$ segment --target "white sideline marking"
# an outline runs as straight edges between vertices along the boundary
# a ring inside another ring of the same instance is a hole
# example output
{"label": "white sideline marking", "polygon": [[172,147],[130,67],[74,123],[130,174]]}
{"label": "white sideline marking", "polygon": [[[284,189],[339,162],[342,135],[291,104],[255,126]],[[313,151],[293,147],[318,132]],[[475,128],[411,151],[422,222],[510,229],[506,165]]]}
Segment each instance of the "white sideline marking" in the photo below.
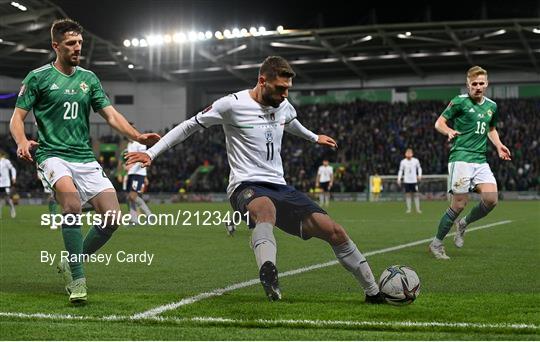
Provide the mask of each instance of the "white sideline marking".
{"label": "white sideline marking", "polygon": [[[231,285],[227,287],[213,290],[209,292],[205,292],[194,296],[185,298],[179,301],[167,304],[139,313],[133,315],[134,319],[146,318],[156,316],[164,312],[176,309],[176,308],[194,303],[204,299],[222,295],[225,293],[260,283],[260,279],[251,279],[251,280]],[[432,241],[433,238],[429,238],[408,243],[365,253],[364,256],[370,256],[385,253],[418,245]],[[279,274],[280,278],[307,272],[313,270],[335,265],[339,263],[336,259],[328,262],[309,266],[285,272]],[[511,223],[511,220],[506,220],[467,229],[468,232],[489,228],[495,226]],[[456,233],[451,233],[446,236],[452,236]]]}
{"label": "white sideline marking", "polygon": [[344,326],[362,328],[363,327],[421,327],[462,328],[485,329],[510,329],[514,330],[533,329],[538,329],[539,325],[522,323],[483,323],[461,322],[431,322],[399,321],[393,322],[371,321],[341,321],[319,320],[272,320],[260,319],[250,320],[234,319],[218,317],[199,317],[185,318],[163,317],[153,316],[141,318],[135,318],[132,316],[106,316],[100,317],[39,313],[29,314],[13,312],[0,312],[0,317],[7,317],[31,319],[66,320],[95,321],[106,321],[110,322],[131,321],[140,321],[178,323],[187,323],[191,322],[200,323],[250,324],[254,323],[263,325],[284,326],[336,327],[342,327]]}

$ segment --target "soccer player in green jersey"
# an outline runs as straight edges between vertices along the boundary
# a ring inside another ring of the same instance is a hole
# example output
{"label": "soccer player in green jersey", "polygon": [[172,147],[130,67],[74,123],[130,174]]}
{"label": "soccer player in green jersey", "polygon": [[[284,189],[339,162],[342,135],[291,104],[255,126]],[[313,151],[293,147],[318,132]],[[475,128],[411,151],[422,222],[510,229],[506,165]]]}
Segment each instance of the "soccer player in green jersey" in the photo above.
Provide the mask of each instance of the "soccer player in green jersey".
{"label": "soccer player in green jersey", "polygon": [[[496,181],[486,159],[487,143],[488,138],[496,148],[500,158],[504,160],[511,160],[511,154],[508,148],[501,142],[496,127],[499,116],[496,103],[490,99],[484,96],[488,83],[487,71],[478,66],[474,66],[467,71],[467,82],[468,94],[459,95],[454,98],[435,123],[435,128],[453,142],[449,158],[449,182],[448,191],[453,195],[451,204],[441,219],[436,236],[430,244],[429,249],[437,259],[449,259],[445,252],[442,239],[448,234],[451,227],[467,204],[469,191],[475,191],[480,194],[481,200],[466,216],[456,222],[456,235],[454,240],[456,247],[463,247],[463,238],[467,225],[484,217],[496,206],[498,198]],[[453,123],[451,129],[448,125],[449,121]]]}
{"label": "soccer player in green jersey", "polygon": [[[52,47],[56,53],[56,60],[30,72],[23,82],[10,125],[11,132],[17,145],[17,154],[19,158],[33,162],[32,150],[37,147],[35,158],[42,177],[54,190],[64,218],[62,225],[62,233],[66,250],[69,254],[67,258],[62,258],[59,269],[65,279],[70,302],[83,304],[87,299],[86,281],[82,261],[103,246],[109,239],[117,227],[118,220],[114,220],[119,214],[119,203],[113,186],[96,160],[92,150],[89,133],[89,118],[91,109],[99,113],[111,127],[128,138],[147,145],[153,145],[161,138],[155,133],[141,134],[112,106],[97,77],[93,72],[79,67],[83,39],[82,34],[83,29],[78,23],[69,19],[63,19],[53,22],[51,29]],[[81,207],[87,202],[91,204],[104,221],[103,225],[94,225],[83,240],[80,221],[76,219],[81,212]],[[38,142],[27,139],[24,130],[24,120],[30,110],[33,110],[38,128]]]}

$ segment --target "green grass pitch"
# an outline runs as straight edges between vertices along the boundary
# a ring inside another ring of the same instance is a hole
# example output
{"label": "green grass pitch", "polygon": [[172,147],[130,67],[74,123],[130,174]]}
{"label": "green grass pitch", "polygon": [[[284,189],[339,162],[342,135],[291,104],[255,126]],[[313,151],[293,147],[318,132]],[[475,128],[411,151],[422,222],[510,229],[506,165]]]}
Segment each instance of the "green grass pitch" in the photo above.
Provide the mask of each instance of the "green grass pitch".
{"label": "green grass pitch", "polygon": [[[0,336],[2,340],[138,339],[300,340],[373,340],[377,339],[422,340],[434,339],[455,340],[539,340],[540,334],[540,203],[502,201],[490,215],[471,226],[475,227],[501,222],[502,224],[466,233],[463,249],[454,248],[451,236],[446,239],[447,254],[453,259],[447,261],[436,260],[427,253],[427,242],[367,257],[377,278],[386,266],[397,264],[412,266],[420,276],[422,287],[420,295],[414,304],[403,307],[366,305],[363,301],[364,295],[353,277],[338,264],[280,278],[283,300],[275,303],[268,302],[259,283],[243,286],[216,296],[210,292],[257,278],[256,263],[248,244],[250,233],[243,224],[234,237],[227,237],[224,226],[186,227],[146,227],[120,228],[100,253],[115,253],[121,249],[129,253],[149,252],[155,255],[152,264],[111,262],[108,266],[96,263],[85,264],[90,299],[86,306],[76,307],[69,304],[60,279],[53,266],[40,262],[40,251],[58,253],[63,247],[61,232],[39,226],[39,217],[48,210],[43,206],[18,206],[17,219],[10,219],[6,207],[0,224]],[[404,203],[332,203],[328,213],[345,227],[362,252],[367,253],[432,237],[447,202],[423,202],[423,214],[404,214]],[[276,230],[278,246],[278,267],[280,273],[335,260],[332,250],[321,240],[304,241]],[[150,205],[155,213],[174,213],[178,210],[228,210],[228,204],[189,203],[173,205]],[[177,303],[186,298],[197,298],[191,302],[163,312],[153,318],[131,319],[135,315],[171,303]]]}

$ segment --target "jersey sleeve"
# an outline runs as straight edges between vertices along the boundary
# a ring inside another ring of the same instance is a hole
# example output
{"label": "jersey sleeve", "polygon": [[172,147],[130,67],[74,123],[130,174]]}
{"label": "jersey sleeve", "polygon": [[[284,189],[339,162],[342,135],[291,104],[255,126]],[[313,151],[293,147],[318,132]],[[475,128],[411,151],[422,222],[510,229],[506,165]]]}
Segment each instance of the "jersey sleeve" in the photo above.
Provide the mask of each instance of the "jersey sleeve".
{"label": "jersey sleeve", "polygon": [[422,170],[420,162],[417,158],[416,160],[417,166],[417,175],[421,177],[422,175]]}
{"label": "jersey sleeve", "polygon": [[224,97],[214,102],[211,106],[210,106],[188,119],[178,125],[161,138],[157,143],[145,152],[147,154],[153,159],[165,151],[173,147],[186,139],[194,133],[202,128],[207,128],[213,125],[221,124],[225,122],[229,111],[231,110],[230,97]]}
{"label": "jersey sleeve", "polygon": [[459,97],[454,97],[456,98],[452,99],[446,108],[442,113],[441,115],[448,120],[452,120],[461,114],[461,102]]}
{"label": "jersey sleeve", "polygon": [[491,120],[489,124],[489,127],[496,127],[498,122],[498,108],[495,104],[491,118]]}
{"label": "jersey sleeve", "polygon": [[29,111],[32,109],[37,100],[39,96],[39,91],[38,87],[37,76],[31,72],[26,77],[23,81],[20,89],[16,103],[16,107]]}
{"label": "jersey sleeve", "polygon": [[297,113],[294,107],[289,103],[288,103],[286,112],[285,113],[285,125],[286,125],[290,124],[293,120],[297,119]]}
{"label": "jersey sleeve", "polygon": [[318,135],[312,132],[303,126],[297,119],[297,115],[296,111],[292,105],[289,102],[287,109],[285,113],[285,123],[284,130],[289,133],[313,142],[318,142]]}
{"label": "jersey sleeve", "polygon": [[214,103],[195,115],[195,119],[198,125],[202,126],[203,128],[207,128],[214,125],[223,124],[226,120],[228,113],[231,109],[230,96],[223,97],[215,101]]}
{"label": "jersey sleeve", "polygon": [[97,76],[93,75],[93,80],[91,83],[91,105],[94,111],[95,112],[108,106],[112,104],[111,103],[102,86]]}
{"label": "jersey sleeve", "polygon": [[138,143],[137,146],[137,151],[139,152],[143,152],[147,150],[147,146],[143,144]]}
{"label": "jersey sleeve", "polygon": [[17,174],[16,170],[10,160],[7,160],[7,165],[10,172],[11,177],[14,181],[16,178]]}

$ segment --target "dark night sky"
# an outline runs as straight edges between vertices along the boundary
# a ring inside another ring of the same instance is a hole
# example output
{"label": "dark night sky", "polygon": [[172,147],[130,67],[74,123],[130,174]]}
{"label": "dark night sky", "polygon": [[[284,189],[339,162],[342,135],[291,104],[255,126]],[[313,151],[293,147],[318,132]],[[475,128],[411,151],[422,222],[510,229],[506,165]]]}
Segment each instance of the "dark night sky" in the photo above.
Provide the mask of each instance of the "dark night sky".
{"label": "dark night sky", "polygon": [[[99,0],[89,1],[53,0],[74,19],[79,21],[86,29],[118,44],[125,38],[137,36],[141,37],[151,33],[160,33],[194,29],[200,31],[209,30],[213,31],[236,27],[264,26],[273,29],[278,25],[283,25],[287,28],[309,28],[392,23],[423,22],[429,18],[433,21],[480,20],[484,13],[488,19],[540,17],[540,0],[505,2],[480,0],[476,1],[439,1],[432,4],[427,1],[402,1],[400,5],[391,5],[389,1],[326,1],[329,5],[313,5],[314,1],[246,1],[242,0],[220,1],[201,0],[197,1],[144,0]],[[482,11],[482,2],[486,2],[486,11]]]}

